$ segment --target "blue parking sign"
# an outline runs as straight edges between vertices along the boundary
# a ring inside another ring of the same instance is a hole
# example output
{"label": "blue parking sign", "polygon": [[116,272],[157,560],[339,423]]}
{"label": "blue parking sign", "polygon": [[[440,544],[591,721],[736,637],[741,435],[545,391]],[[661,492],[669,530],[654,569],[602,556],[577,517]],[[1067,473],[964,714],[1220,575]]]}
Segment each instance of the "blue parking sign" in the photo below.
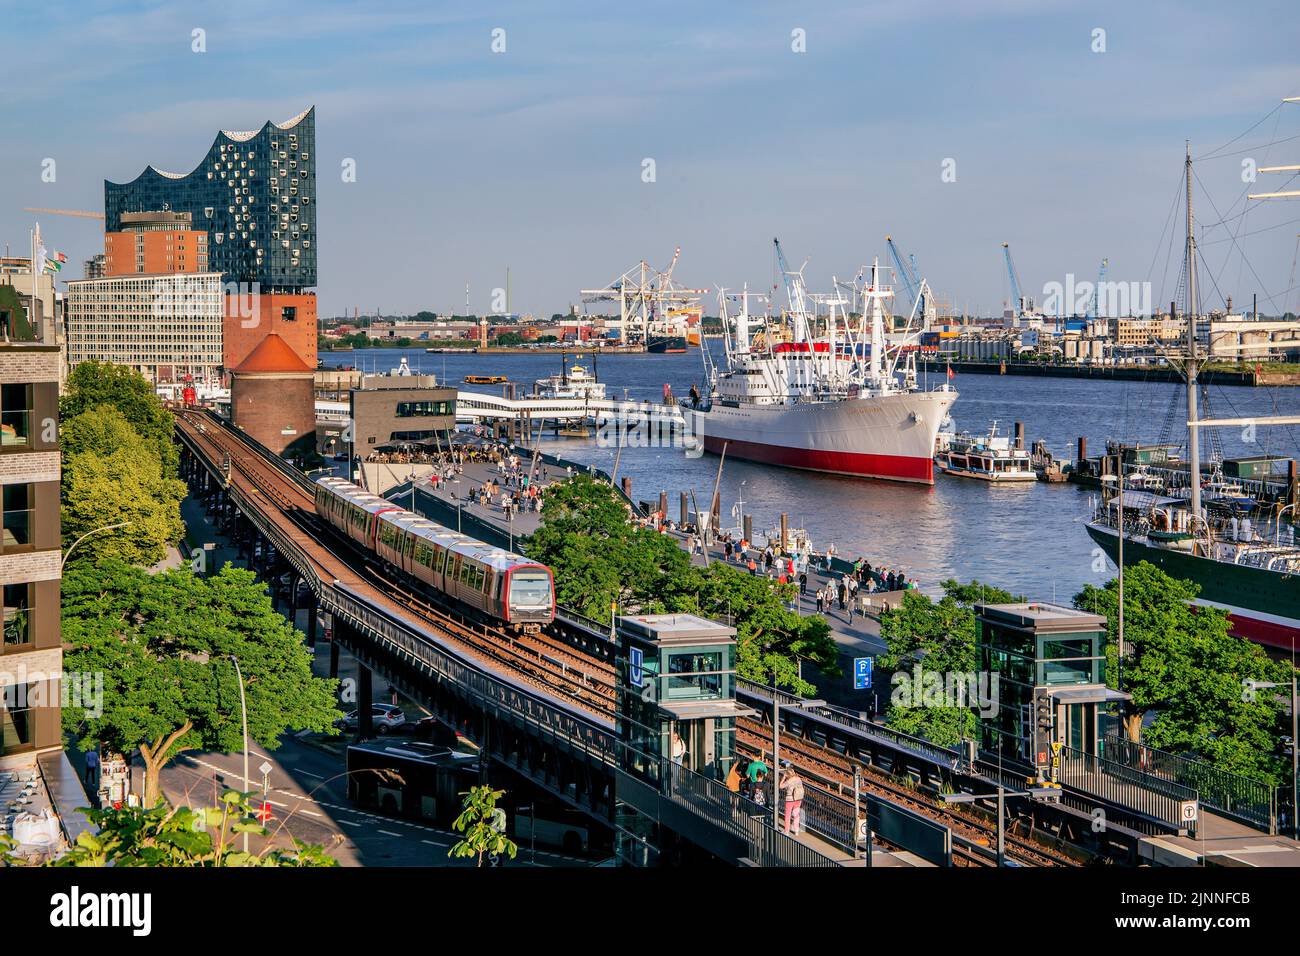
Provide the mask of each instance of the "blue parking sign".
{"label": "blue parking sign", "polygon": [[872,689],[873,667],[873,658],[869,657],[854,658],[854,690]]}

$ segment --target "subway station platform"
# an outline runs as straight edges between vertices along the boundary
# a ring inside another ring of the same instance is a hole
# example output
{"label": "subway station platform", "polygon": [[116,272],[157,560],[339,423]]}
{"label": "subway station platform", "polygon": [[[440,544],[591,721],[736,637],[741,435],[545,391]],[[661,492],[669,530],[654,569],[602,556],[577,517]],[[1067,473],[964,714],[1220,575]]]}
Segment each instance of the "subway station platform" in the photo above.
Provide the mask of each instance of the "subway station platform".
{"label": "subway station platform", "polygon": [[1144,861],[1165,866],[1282,867],[1300,867],[1300,842],[1286,836],[1270,836],[1245,825],[1205,811],[1202,806],[1199,832],[1195,838],[1184,836],[1161,836],[1143,838],[1139,844],[1139,855]]}

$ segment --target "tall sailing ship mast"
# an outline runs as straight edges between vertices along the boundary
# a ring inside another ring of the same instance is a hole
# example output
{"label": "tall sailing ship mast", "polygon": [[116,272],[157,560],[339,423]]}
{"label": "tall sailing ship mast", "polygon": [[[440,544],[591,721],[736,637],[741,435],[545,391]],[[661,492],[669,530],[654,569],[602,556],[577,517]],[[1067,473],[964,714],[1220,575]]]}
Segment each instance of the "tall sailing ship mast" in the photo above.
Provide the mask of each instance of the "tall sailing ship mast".
{"label": "tall sailing ship mast", "polygon": [[[1143,506],[1120,505],[1127,496],[1122,492],[1103,504],[1086,527],[1089,534],[1116,563],[1148,561],[1175,577],[1191,580],[1201,588],[1198,603],[1228,609],[1235,633],[1279,649],[1290,648],[1300,637],[1300,550],[1295,541],[1296,487],[1288,487],[1288,503],[1279,503],[1271,516],[1220,508],[1221,497],[1204,500],[1200,430],[1219,426],[1300,425],[1300,416],[1289,415],[1201,419],[1198,400],[1199,377],[1203,364],[1198,333],[1200,312],[1197,249],[1192,191],[1193,169],[1189,146],[1185,157],[1186,217],[1184,310],[1187,329],[1183,348],[1165,355],[1185,376],[1188,484],[1186,497],[1138,497]],[[1120,490],[1124,485],[1122,457],[1115,476]],[[1283,522],[1287,511],[1292,511],[1291,522]]]}

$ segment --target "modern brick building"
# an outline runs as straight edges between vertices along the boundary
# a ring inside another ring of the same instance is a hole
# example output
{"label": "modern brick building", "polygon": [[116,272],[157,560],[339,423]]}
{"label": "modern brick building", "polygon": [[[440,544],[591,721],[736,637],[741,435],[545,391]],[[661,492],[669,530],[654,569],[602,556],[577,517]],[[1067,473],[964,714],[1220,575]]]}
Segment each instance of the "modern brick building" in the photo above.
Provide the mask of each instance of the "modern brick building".
{"label": "modern brick building", "polygon": [[123,213],[121,217],[122,229],[117,232],[106,232],[103,276],[208,272],[208,233],[192,227],[192,214],[184,212],[159,211],[154,212]]}
{"label": "modern brick building", "polygon": [[449,447],[450,435],[455,428],[455,403],[458,389],[437,385],[434,376],[388,376],[365,376],[361,387],[349,391],[350,416],[354,424],[355,455],[361,459],[373,451],[420,445],[433,449]]}
{"label": "modern brick building", "polygon": [[231,418],[233,423],[276,454],[288,458],[302,457],[315,451],[316,431],[314,388],[314,372],[278,334],[272,332],[266,336],[231,374]]}
{"label": "modern brick building", "polygon": [[61,696],[63,667],[59,611],[61,566],[60,495],[60,457],[57,428],[60,348],[40,343],[28,321],[24,304],[10,287],[0,286],[0,423],[0,490],[3,500],[3,519],[0,531],[0,610],[3,620],[3,637],[0,641],[0,768],[33,767],[42,755],[53,755],[62,760]]}

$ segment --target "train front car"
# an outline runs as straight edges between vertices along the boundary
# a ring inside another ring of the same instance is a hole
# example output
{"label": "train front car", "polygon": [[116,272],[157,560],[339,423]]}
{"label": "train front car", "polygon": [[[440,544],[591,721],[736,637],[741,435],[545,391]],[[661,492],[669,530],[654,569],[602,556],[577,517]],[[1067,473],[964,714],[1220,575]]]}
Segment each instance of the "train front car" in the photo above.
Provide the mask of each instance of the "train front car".
{"label": "train front car", "polygon": [[504,610],[506,620],[526,630],[536,629],[554,622],[555,602],[552,571],[544,565],[528,562],[516,555],[510,555],[511,563],[504,573],[506,580]]}

